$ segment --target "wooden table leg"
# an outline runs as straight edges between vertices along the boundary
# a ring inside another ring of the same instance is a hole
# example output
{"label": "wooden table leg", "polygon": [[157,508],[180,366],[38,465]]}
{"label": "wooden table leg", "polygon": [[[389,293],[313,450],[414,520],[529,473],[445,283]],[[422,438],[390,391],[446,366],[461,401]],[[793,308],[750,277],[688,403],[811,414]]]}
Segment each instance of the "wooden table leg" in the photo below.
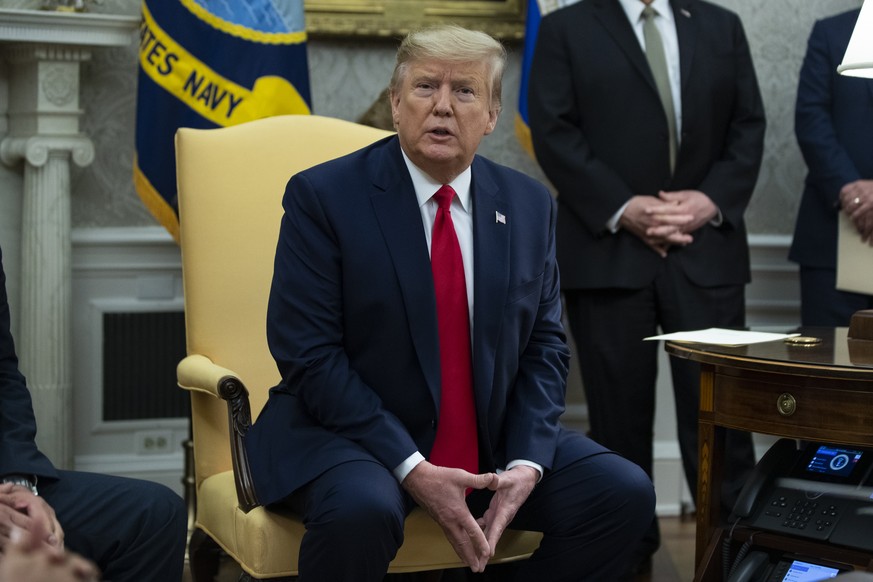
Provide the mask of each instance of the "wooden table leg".
{"label": "wooden table leg", "polygon": [[723,477],[724,447],[725,437],[723,428],[715,426],[713,415],[714,368],[704,364],[701,368],[699,425],[699,460],[698,475],[696,545],[695,550],[695,563],[698,570],[704,567],[703,561],[705,550],[719,522],[720,512],[721,483]]}

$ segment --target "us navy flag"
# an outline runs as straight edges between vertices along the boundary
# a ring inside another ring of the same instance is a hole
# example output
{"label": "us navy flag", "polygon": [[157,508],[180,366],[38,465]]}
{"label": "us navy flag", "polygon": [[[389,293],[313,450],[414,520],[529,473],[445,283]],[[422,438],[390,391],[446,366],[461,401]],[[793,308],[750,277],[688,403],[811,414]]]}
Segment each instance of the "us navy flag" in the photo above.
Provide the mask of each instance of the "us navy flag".
{"label": "us navy flag", "polygon": [[233,125],[260,118],[283,114],[310,114],[310,96],[303,0],[143,0],[140,33],[134,183],[139,196],[158,221],[178,240],[178,228],[174,136],[178,127],[210,128]]}

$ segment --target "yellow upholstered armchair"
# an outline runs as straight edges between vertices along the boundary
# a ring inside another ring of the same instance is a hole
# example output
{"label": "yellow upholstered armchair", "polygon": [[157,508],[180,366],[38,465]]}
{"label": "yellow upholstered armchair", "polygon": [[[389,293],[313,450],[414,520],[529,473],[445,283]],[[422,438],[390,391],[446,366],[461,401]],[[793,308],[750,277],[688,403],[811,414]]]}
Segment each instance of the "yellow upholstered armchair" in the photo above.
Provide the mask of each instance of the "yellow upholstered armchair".
{"label": "yellow upholstered armchair", "polygon": [[[196,522],[189,550],[191,569],[195,582],[211,580],[218,568],[219,547],[242,567],[242,581],[296,576],[298,547],[305,529],[296,515],[269,511],[260,505],[253,488],[243,445],[247,430],[266,402],[268,391],[280,379],[266,342],[266,312],[285,184],[295,172],[350,152],[390,134],[384,131],[349,122],[318,116],[278,116],[227,128],[208,130],[180,129],[176,137],[176,147],[187,344],[187,357],[178,365],[178,385],[190,391],[196,488]],[[391,566],[391,572],[414,572],[462,566],[437,524],[419,508],[407,517],[405,542]],[[539,545],[539,533],[507,531],[492,563],[525,558]]]}

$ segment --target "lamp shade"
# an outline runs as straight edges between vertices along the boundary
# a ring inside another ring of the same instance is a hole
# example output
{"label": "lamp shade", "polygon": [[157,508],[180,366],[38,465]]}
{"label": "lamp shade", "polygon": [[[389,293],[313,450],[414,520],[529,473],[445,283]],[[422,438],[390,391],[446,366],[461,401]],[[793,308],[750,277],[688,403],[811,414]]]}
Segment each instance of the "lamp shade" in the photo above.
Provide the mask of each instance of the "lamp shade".
{"label": "lamp shade", "polygon": [[851,76],[873,78],[873,0],[865,0],[861,10],[842,62],[837,68],[839,74]]}

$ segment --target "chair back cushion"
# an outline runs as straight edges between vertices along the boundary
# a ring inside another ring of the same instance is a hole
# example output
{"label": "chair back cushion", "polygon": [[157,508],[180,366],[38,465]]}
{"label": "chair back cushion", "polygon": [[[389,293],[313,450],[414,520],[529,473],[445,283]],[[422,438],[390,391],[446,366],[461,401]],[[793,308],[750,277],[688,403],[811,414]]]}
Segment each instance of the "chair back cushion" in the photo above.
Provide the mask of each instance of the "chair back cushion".
{"label": "chair back cushion", "polygon": [[[211,130],[179,129],[176,136],[177,170],[185,310],[188,354],[202,354],[221,366],[235,371],[249,390],[253,419],[266,403],[268,391],[280,378],[266,342],[266,312],[285,186],[290,177],[301,170],[351,152],[390,134],[386,131],[336,119],[319,116],[289,115],[266,118],[235,126]],[[210,475],[230,468],[229,448],[214,443],[228,443],[226,403],[204,395],[191,394],[197,483]]]}

